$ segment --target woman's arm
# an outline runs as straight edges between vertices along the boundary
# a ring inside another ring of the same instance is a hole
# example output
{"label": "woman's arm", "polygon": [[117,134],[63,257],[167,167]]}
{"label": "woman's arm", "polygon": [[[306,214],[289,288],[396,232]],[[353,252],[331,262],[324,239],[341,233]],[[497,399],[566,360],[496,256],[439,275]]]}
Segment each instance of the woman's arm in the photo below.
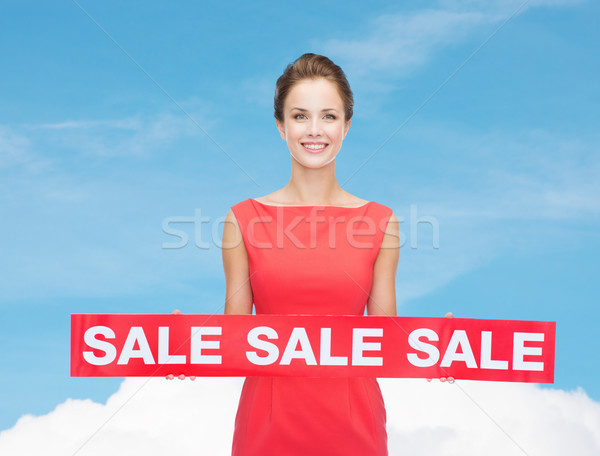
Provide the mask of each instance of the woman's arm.
{"label": "woman's arm", "polygon": [[379,253],[375,262],[374,267],[373,280],[371,290],[367,304],[367,315],[396,316],[396,295],[395,288],[396,274],[399,258],[400,245],[398,219],[392,214],[388,222]]}
{"label": "woman's arm", "polygon": [[248,255],[243,240],[241,231],[234,214],[231,209],[226,216],[223,230],[222,243],[222,250],[223,264],[225,279],[225,303],[224,314],[251,314],[253,301],[249,274]]}

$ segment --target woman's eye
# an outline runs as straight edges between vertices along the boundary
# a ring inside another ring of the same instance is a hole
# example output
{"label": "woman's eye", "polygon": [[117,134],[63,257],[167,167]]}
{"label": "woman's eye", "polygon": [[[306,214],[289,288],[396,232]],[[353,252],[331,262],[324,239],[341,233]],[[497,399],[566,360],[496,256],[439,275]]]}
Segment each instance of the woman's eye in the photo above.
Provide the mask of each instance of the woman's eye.
{"label": "woman's eye", "polygon": [[324,117],[331,119],[331,120],[335,120],[337,118],[334,115],[328,114]]}
{"label": "woman's eye", "polygon": [[296,119],[305,118],[304,114],[296,114],[294,117],[294,119]]}

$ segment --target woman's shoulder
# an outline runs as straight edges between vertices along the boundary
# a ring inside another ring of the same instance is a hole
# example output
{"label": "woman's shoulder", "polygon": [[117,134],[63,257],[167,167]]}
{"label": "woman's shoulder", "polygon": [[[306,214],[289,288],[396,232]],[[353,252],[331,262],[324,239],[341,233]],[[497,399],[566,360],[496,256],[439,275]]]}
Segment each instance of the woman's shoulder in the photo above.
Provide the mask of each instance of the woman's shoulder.
{"label": "woman's shoulder", "polygon": [[229,210],[226,216],[226,221],[233,221],[234,218],[236,223],[238,223],[250,213],[251,199],[247,197],[247,199],[239,201],[231,205]]}

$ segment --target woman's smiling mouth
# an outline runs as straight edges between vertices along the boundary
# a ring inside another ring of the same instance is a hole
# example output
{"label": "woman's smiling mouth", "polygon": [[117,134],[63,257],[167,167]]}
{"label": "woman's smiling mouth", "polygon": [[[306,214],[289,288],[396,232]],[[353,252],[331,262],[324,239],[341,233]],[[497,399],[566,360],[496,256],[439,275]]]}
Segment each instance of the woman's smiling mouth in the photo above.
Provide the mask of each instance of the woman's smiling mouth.
{"label": "woman's smiling mouth", "polygon": [[326,143],[306,142],[308,143],[301,143],[305,150],[309,152],[310,153],[320,153],[329,145]]}

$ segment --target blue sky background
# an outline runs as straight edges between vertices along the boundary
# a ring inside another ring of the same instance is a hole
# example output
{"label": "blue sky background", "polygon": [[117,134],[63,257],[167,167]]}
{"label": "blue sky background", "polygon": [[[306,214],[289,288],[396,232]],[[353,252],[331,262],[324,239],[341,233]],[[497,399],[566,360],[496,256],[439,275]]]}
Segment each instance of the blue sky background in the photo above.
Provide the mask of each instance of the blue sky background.
{"label": "blue sky background", "polygon": [[[238,201],[267,194],[285,185],[290,175],[290,154],[275,128],[272,107],[274,84],[286,65],[305,52],[324,53],[345,70],[355,95],[355,115],[336,165],[339,182],[349,193],[390,206],[401,220],[404,239],[397,279],[399,315],[440,316],[451,310],[459,317],[557,321],[556,383],[550,388],[583,389],[593,400],[600,401],[597,330],[600,292],[600,112],[598,3],[590,1],[530,0],[502,27],[523,2],[505,1],[450,0],[434,2],[309,2],[299,3],[203,2],[2,2],[0,18],[0,275],[0,430],[12,427],[21,415],[47,413],[68,397],[103,401],[116,390],[123,379],[69,378],[69,317],[71,313],[168,313],[176,307],[187,313],[223,312],[224,290],[218,220]],[[171,224],[189,235],[189,244],[177,250],[163,246],[178,240],[162,231],[168,217],[193,217],[196,211],[210,218],[197,237],[192,222]],[[210,242],[209,249],[195,246],[194,241]],[[437,232],[424,220],[436,220]]]}

